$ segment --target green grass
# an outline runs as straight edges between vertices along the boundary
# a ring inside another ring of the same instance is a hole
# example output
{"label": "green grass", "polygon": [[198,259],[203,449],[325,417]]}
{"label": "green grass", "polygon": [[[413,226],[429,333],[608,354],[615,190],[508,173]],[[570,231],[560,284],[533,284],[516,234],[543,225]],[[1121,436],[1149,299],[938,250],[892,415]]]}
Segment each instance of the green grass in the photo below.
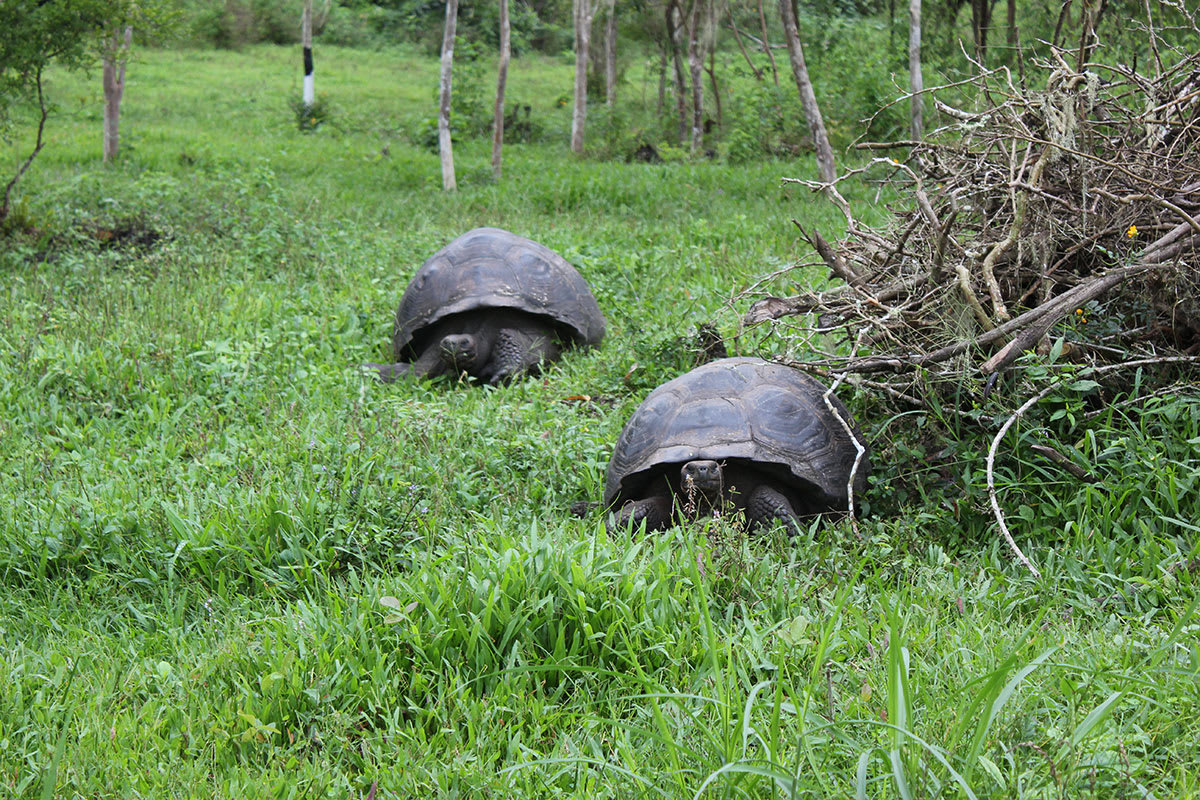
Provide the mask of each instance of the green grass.
{"label": "green grass", "polygon": [[[985,501],[982,456],[996,427],[1023,398],[1004,398],[935,453],[925,433],[951,424],[919,415],[894,419],[846,391],[874,443],[876,468],[860,540],[844,525],[827,525],[791,542],[744,538],[724,529],[609,536],[600,515],[569,517],[572,501],[599,498],[607,456],[624,421],[651,387],[690,366],[689,327],[713,320],[743,354],[786,347],[785,334],[739,331],[740,290],[805,254],[790,220],[836,235],[838,214],[777,179],[814,173],[811,161],[640,165],[567,158],[565,112],[549,104],[571,80],[569,63],[518,61],[509,91],[538,101],[548,141],[506,149],[504,181],[491,182],[488,143],[464,140],[456,149],[461,191],[442,194],[436,157],[409,141],[430,110],[435,64],[400,51],[321,50],[317,83],[334,110],[330,124],[301,135],[287,103],[297,84],[293,51],[256,47],[240,53],[147,52],[132,66],[123,124],[128,155],[114,168],[99,164],[99,79],[55,74],[52,140],[25,180],[19,216],[29,230],[5,240],[0,269],[0,788],[16,797],[362,797],[377,780],[380,797],[1198,797],[1200,661],[1196,599],[1200,399],[1183,395],[1111,410],[1068,390],[1010,433],[997,480],[1010,523],[1044,578],[1031,579],[998,542]],[[610,325],[599,351],[572,354],[544,376],[503,388],[364,382],[354,365],[386,357],[392,312],[407,279],[426,256],[466,228],[498,224],[557,248],[590,280]],[[1104,479],[1086,487],[1021,447],[1048,438]],[[104,232],[125,227],[162,235],[147,247],[107,246]],[[823,276],[791,273],[761,286],[768,293]],[[846,189],[865,216],[875,193]],[[21,148],[0,151],[6,171]]]}

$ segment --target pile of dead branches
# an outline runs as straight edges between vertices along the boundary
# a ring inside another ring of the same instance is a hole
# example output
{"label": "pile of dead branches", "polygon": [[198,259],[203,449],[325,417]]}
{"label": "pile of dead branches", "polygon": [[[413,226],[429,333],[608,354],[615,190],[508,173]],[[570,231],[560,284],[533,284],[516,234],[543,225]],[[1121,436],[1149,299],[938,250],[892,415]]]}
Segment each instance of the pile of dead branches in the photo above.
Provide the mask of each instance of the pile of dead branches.
{"label": "pile of dead branches", "polygon": [[[1094,49],[1050,49],[1047,57],[1032,60],[1015,76],[1006,68],[979,71],[974,79],[978,107],[968,110],[943,101],[952,91],[963,97],[964,83],[931,90],[943,125],[920,141],[859,144],[863,149],[907,155],[874,159],[830,184],[798,180],[837,204],[846,217],[847,235],[832,244],[813,229],[804,233],[838,283],[833,289],[757,300],[744,319],[748,325],[776,319],[800,336],[804,367],[829,375],[876,373],[866,382],[902,398],[913,372],[960,381],[966,372],[990,376],[1006,369],[1022,353],[1063,337],[1074,359],[1108,364],[1156,358],[1187,358],[1200,350],[1200,54],[1169,47],[1149,30],[1154,58],[1143,68],[1098,62]],[[881,172],[902,197],[891,223],[880,230],[861,225],[838,186]]]}

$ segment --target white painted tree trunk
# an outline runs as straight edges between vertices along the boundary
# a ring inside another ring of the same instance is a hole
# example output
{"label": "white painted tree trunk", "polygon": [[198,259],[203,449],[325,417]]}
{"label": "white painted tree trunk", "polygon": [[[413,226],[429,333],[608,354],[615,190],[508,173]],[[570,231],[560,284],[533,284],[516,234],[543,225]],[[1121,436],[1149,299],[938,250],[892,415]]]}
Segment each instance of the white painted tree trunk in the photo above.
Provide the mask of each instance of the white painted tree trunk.
{"label": "white painted tree trunk", "polygon": [[910,0],[909,9],[910,30],[908,47],[909,53],[910,91],[912,95],[910,125],[910,135],[913,140],[920,140],[923,136],[923,77],[921,67],[921,0]]}
{"label": "white painted tree trunk", "polygon": [[302,40],[304,69],[302,95],[302,100],[306,108],[311,108],[315,101],[315,90],[313,68],[312,45],[312,0],[305,0],[302,18]]}
{"label": "white painted tree trunk", "polygon": [[499,0],[500,22],[500,47],[494,122],[492,160],[493,175],[495,180],[500,180],[502,167],[502,149],[504,133],[504,115],[506,82],[510,56],[510,26],[508,0]]}
{"label": "white painted tree trunk", "polygon": [[579,155],[584,152],[587,105],[587,73],[589,58],[590,37],[592,18],[591,0],[574,0],[575,44],[576,56],[574,86],[574,103],[572,120],[571,151]]}
{"label": "white painted tree trunk", "polygon": [[457,0],[447,0],[445,24],[440,67],[440,97],[438,122],[440,154],[444,191],[453,191],[457,189],[454,166],[450,125],[452,73],[453,53],[456,31],[457,10],[458,6]]}
{"label": "white painted tree trunk", "polygon": [[799,36],[792,0],[780,0],[781,17],[793,72],[799,92],[802,108],[806,118],[815,147],[819,174],[822,181],[831,184],[836,178],[836,167],[832,151],[812,84],[809,77]]}
{"label": "white painted tree trunk", "polygon": [[115,33],[107,42],[102,69],[102,78],[105,100],[103,124],[103,160],[107,162],[117,159],[119,151],[119,128],[120,106],[124,90],[127,55],[132,42],[132,26],[126,25],[122,37]]}

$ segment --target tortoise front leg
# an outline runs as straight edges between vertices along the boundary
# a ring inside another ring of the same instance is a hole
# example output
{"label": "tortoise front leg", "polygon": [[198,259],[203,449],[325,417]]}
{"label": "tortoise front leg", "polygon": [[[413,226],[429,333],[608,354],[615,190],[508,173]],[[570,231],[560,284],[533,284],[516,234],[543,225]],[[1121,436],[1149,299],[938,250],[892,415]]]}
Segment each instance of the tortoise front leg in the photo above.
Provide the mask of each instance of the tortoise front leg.
{"label": "tortoise front leg", "polygon": [[502,328],[497,331],[489,362],[481,377],[490,384],[495,385],[510,381],[536,368],[544,362],[551,362],[559,357],[561,349],[553,336],[546,332],[531,333],[514,328]]}
{"label": "tortoise front leg", "polygon": [[410,377],[423,378],[435,378],[448,371],[441,352],[440,341],[426,347],[417,361],[411,363],[403,362],[388,364],[366,363],[364,367],[375,372],[381,382],[390,383],[402,378]]}
{"label": "tortoise front leg", "polygon": [[411,372],[412,364],[402,362],[391,364],[385,364],[369,362],[362,365],[363,370],[372,375],[380,381],[384,383],[391,383],[401,378],[408,376]]}
{"label": "tortoise front leg", "polygon": [[800,532],[799,519],[787,498],[779,491],[768,485],[760,485],[753,490],[748,497],[745,512],[750,523],[769,530],[777,520],[782,522],[789,536],[797,536]]}
{"label": "tortoise front leg", "polygon": [[612,516],[607,527],[610,533],[627,529],[631,526],[638,527],[644,520],[647,532],[664,529],[669,525],[671,514],[671,503],[668,497],[661,495],[657,495],[634,501],[630,501],[624,504],[621,509]]}

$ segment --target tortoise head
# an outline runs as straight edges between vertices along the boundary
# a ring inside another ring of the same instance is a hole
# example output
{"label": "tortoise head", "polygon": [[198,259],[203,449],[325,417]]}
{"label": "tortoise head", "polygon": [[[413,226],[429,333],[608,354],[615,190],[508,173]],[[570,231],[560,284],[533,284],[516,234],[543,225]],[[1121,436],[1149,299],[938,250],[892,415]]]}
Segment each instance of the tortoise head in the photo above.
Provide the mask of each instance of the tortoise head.
{"label": "tortoise head", "polygon": [[724,489],[724,481],[723,468],[718,462],[711,460],[694,460],[685,463],[681,469],[681,484],[685,492],[696,492],[713,502],[720,498]]}
{"label": "tortoise head", "polygon": [[475,368],[481,360],[480,343],[475,335],[469,334],[453,334],[443,337],[440,344],[442,359],[447,365],[459,371],[469,371]]}

